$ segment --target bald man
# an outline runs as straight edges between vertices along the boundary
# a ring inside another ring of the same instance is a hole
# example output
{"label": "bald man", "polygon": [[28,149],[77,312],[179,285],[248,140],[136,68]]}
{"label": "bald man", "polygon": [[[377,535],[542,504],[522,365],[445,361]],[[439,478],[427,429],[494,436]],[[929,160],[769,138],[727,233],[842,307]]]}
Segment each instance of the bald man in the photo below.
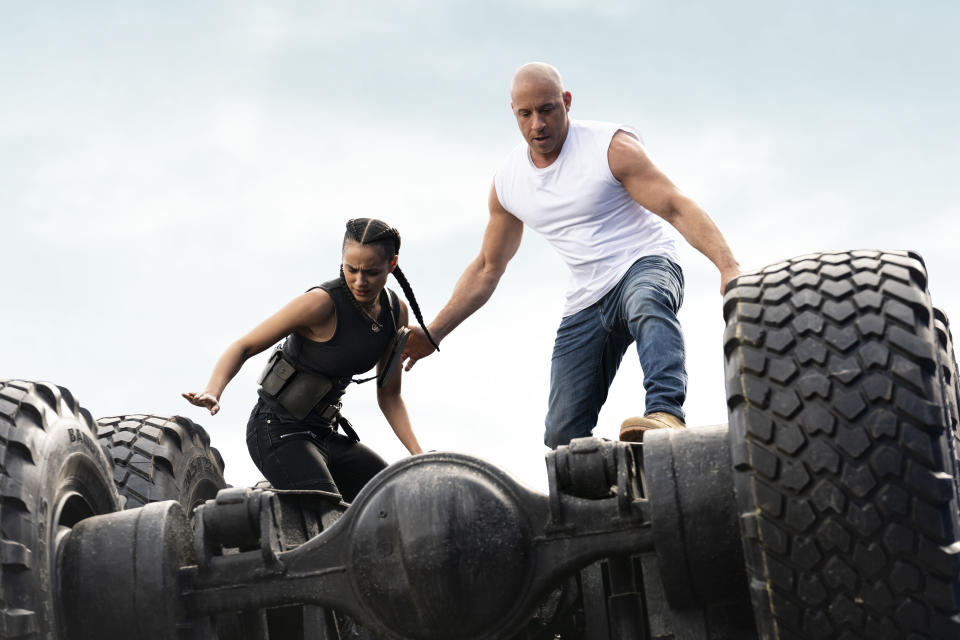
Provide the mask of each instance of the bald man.
{"label": "bald man", "polygon": [[[569,119],[572,97],[554,66],[531,62],[517,69],[511,84],[511,108],[525,141],[513,150],[495,176],[488,199],[489,217],[480,253],[459,278],[449,301],[428,327],[438,342],[489,299],[521,241],[524,224],[545,236],[572,271],[564,310],[553,350],[549,400],[544,441],[551,448],[591,434],[624,352],[635,342],[644,377],[645,415],[623,421],[620,440],[637,441],[647,429],[685,427],[683,406],[687,380],[683,336],[676,316],[683,298],[683,278],[670,225],[715,264],[720,273],[720,290],[741,271],[723,236],[705,211],[681,192],[650,160],[635,129],[623,124]],[[407,369],[434,350],[418,327],[410,327],[415,332],[406,349]]]}

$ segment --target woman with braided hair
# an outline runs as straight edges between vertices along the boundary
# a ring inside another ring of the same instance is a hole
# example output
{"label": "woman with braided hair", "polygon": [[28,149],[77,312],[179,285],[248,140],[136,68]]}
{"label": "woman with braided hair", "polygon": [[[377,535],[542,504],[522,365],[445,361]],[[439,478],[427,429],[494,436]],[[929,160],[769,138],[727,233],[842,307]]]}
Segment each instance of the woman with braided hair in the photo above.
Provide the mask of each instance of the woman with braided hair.
{"label": "woman with braided hair", "polygon": [[340,399],[350,382],[367,382],[353,378],[377,365],[377,402],[389,424],[410,454],[422,453],[401,396],[401,365],[399,355],[408,322],[407,305],[393,292],[385,288],[388,275],[394,273],[422,328],[423,318],[410,285],[397,265],[400,242],[399,232],[380,220],[361,218],[347,221],[339,277],[307,290],[227,348],[216,364],[205,391],[181,394],[191,403],[217,413],[222,392],[246,360],[285,338],[284,344],[275,351],[260,379],[259,397],[247,425],[247,446],[256,465],[276,489],[316,489],[339,493],[350,503],[365,483],[387,465],[379,455],[361,443],[349,422],[340,415]]}

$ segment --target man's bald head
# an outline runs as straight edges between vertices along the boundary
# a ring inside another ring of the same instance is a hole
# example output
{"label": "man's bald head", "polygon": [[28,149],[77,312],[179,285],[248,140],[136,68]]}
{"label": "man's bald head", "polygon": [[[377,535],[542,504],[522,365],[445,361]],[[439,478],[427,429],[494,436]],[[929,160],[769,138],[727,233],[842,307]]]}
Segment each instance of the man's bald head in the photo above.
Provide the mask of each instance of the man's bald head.
{"label": "man's bald head", "polygon": [[564,92],[562,79],[558,70],[553,66],[549,64],[541,62],[530,62],[519,67],[514,74],[511,83],[511,99],[513,99],[517,91],[521,86],[528,85],[538,85],[555,87],[556,91],[561,94]]}
{"label": "man's bald head", "polygon": [[570,93],[564,90],[559,72],[551,65],[540,62],[533,62],[521,66],[514,74],[511,85],[511,107],[521,132],[530,147],[531,158],[536,166],[545,167],[555,160],[566,138],[569,125],[568,113],[572,98]]}

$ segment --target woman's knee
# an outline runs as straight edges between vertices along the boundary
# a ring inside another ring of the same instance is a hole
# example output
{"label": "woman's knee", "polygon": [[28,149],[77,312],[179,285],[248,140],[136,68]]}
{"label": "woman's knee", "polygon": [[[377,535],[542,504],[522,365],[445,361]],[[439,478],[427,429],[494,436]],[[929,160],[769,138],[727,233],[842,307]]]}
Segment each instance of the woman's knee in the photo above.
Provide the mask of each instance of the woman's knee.
{"label": "woman's knee", "polygon": [[322,451],[309,438],[294,438],[289,441],[272,447],[263,454],[261,471],[276,488],[293,489],[312,489],[328,491],[336,491],[336,485]]}

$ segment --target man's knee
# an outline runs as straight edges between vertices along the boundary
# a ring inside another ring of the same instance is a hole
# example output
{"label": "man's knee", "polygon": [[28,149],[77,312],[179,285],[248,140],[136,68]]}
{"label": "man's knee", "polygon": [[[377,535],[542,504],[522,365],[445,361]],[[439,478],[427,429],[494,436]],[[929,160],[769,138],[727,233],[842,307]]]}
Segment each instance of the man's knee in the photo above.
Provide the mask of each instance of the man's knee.
{"label": "man's knee", "polygon": [[673,296],[667,291],[652,285],[642,284],[631,289],[624,297],[623,308],[627,316],[633,318],[644,316],[675,315],[675,301]]}

